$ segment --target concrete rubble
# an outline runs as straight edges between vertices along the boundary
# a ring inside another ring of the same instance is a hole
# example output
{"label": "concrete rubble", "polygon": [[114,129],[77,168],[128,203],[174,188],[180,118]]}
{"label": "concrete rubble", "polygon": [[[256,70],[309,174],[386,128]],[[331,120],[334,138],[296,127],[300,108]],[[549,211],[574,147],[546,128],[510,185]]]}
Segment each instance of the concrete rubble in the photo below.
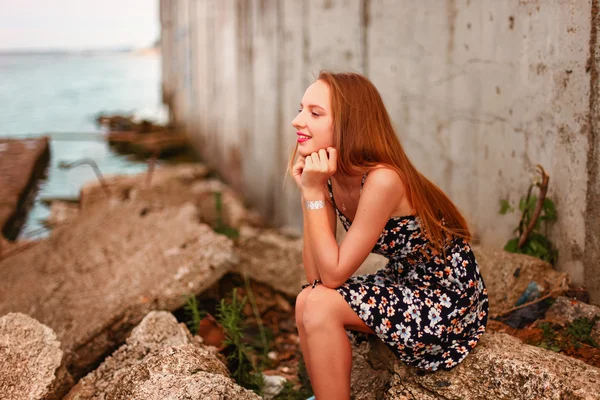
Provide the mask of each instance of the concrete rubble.
{"label": "concrete rubble", "polygon": [[26,315],[18,313],[9,313],[0,317],[0,393],[3,400],[39,399],[52,400],[61,398],[73,384],[73,379],[67,371],[64,360],[64,352],[61,348],[57,336],[53,330]]}
{"label": "concrete rubble", "polygon": [[124,400],[133,398],[141,400],[180,399],[261,399],[256,394],[237,385],[230,377],[227,368],[218,358],[214,349],[202,345],[197,337],[193,337],[183,323],[178,323],[173,314],[163,311],[152,311],[135,327],[125,343],[111,355],[95,370],[80,380],[63,400],[101,400],[105,399]]}
{"label": "concrete rubble", "polygon": [[[290,297],[296,296],[306,279],[302,266],[302,239],[277,229],[267,228],[256,214],[247,210],[242,200],[224,184],[209,176],[209,171],[200,164],[155,170],[150,180],[147,174],[106,178],[110,193],[109,197],[97,181],[83,187],[78,211],[65,217],[48,238],[31,247],[0,260],[0,315],[26,314],[54,332],[62,353],[58,363],[78,381],[67,399],[151,399],[162,388],[170,388],[170,398],[184,398],[186,391],[199,398],[259,398],[234,383],[213,348],[204,346],[168,313],[183,306],[186,295],[198,295],[214,285],[228,272],[244,274]],[[470,356],[454,370],[422,375],[398,362],[384,345],[373,339],[354,349],[353,392],[356,399],[512,399],[547,398],[594,399],[600,391],[600,370],[577,360],[540,348],[524,344],[509,335],[490,333],[485,335]],[[530,281],[535,280],[544,286],[547,293],[564,288],[569,277],[536,258],[473,246],[489,293],[491,314],[509,311]],[[211,227],[219,217],[215,213],[214,192],[222,193],[224,222],[239,230],[239,237],[232,239],[214,232]],[[356,274],[373,272],[385,265],[385,259],[371,256]]]}

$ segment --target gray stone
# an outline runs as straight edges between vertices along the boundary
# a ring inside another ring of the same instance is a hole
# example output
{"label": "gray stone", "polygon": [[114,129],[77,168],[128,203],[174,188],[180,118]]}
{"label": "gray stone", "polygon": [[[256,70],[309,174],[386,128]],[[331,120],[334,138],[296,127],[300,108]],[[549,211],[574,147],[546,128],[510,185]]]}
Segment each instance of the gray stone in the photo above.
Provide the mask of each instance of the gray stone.
{"label": "gray stone", "polygon": [[[436,372],[423,375],[417,374],[417,370],[395,359],[391,352],[381,346],[377,346],[370,350],[369,358],[382,358],[388,362],[362,363],[362,368],[353,372],[353,376],[361,375],[363,379],[353,381],[352,393],[371,393],[371,396],[356,396],[357,399],[416,400],[445,400],[449,399],[494,400],[562,399],[585,400],[600,399],[600,369],[593,367],[578,360],[544,349],[524,344],[512,336],[502,333],[486,333],[472,352],[459,365],[448,371],[440,370]],[[389,375],[391,363],[393,367],[392,378],[388,385],[382,383],[372,384],[381,375]],[[373,346],[371,343],[362,343],[361,347]],[[372,338],[371,342],[379,339]]]}
{"label": "gray stone", "polygon": [[[205,178],[209,172],[208,168],[201,164],[178,164],[180,165],[164,168],[156,168],[150,176],[146,172],[133,175],[111,175],[103,178],[109,190],[110,196],[122,201],[131,200],[141,200],[152,201],[166,205],[176,206],[193,200],[194,196],[189,190],[190,185]],[[100,182],[96,180],[83,185],[80,194],[80,207],[84,211],[95,205],[105,203],[108,197]]]}
{"label": "gray stone", "polygon": [[263,393],[263,400],[271,400],[277,396],[284,388],[287,379],[281,376],[273,375],[263,375],[264,382]]}
{"label": "gray stone", "polygon": [[500,314],[514,307],[517,300],[532,280],[546,288],[541,294],[545,295],[552,291],[558,294],[568,288],[569,279],[566,273],[555,271],[551,265],[538,258],[525,255],[512,253],[487,247],[473,246],[473,250],[477,260],[488,291],[490,315]]}
{"label": "gray stone", "polygon": [[164,311],[154,311],[149,313],[133,331],[125,343],[102,363],[97,369],[86,376],[66,395],[65,400],[100,400],[107,399],[116,400],[137,399],[142,400],[179,399],[261,399],[256,394],[239,386],[232,381],[225,365],[218,359],[215,349],[201,346],[196,338],[191,336],[184,324],[178,323],[172,314]]}
{"label": "gray stone", "polygon": [[594,317],[599,316],[600,318],[600,308],[596,306],[584,303],[580,301],[562,296],[559,296],[556,300],[548,310],[547,310],[545,318],[554,322],[564,325],[574,321],[576,319],[581,318],[594,319]]}
{"label": "gray stone", "polygon": [[123,202],[135,201],[140,202],[146,202],[154,206],[169,207],[180,206],[185,203],[190,202],[197,206],[199,220],[215,227],[217,219],[215,192],[221,192],[222,210],[221,220],[227,225],[238,229],[244,224],[259,226],[263,223],[260,217],[255,211],[247,210],[241,197],[227,185],[216,179],[205,179],[209,173],[208,168],[201,164],[183,164],[179,165],[156,169],[149,180],[148,172],[134,175],[117,175],[105,177],[105,182],[110,192],[110,198],[97,180],[87,184],[82,188],[80,198],[81,210],[84,212],[99,204],[105,204],[109,198]]}
{"label": "gray stone", "polygon": [[208,225],[198,223],[197,208],[190,203],[177,207],[154,207],[149,203],[128,202],[99,205],[77,217],[70,223],[55,229],[50,237],[27,250],[0,261],[0,314],[11,312],[24,312],[54,329],[66,352],[69,371],[77,378],[88,371],[90,366],[123,342],[132,329],[149,311],[157,309],[174,310],[184,305],[186,294],[198,294],[218,281],[236,261],[231,240],[214,232]]}
{"label": "gray stone", "polygon": [[61,399],[73,384],[73,379],[67,371],[64,362],[64,352],[60,349],[60,344],[54,331],[29,316],[19,313],[9,313],[0,318],[0,393],[3,400],[20,400],[24,399],[47,400]]}

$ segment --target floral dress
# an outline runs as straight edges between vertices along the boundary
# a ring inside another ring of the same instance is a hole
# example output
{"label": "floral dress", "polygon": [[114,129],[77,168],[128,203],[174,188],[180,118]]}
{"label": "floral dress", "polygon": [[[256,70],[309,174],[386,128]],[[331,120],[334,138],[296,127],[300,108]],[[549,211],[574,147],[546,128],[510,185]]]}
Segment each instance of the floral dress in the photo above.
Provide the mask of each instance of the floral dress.
{"label": "floral dress", "polygon": [[[385,256],[389,261],[386,266],[375,273],[350,277],[346,282],[336,289],[358,315],[394,353],[400,359],[410,365],[430,371],[434,371],[440,368],[449,369],[460,363],[475,346],[485,331],[488,317],[488,299],[487,290],[479,270],[478,264],[470,246],[464,239],[456,237],[444,248],[444,254],[434,254],[427,245],[429,241],[422,232],[418,215],[395,216],[389,219],[372,252]],[[335,204],[330,179],[328,183],[329,194],[337,214],[347,231],[352,223],[340,212]],[[345,330],[354,344],[359,344],[367,338],[367,333]],[[366,173],[362,178],[361,191],[366,177]]]}

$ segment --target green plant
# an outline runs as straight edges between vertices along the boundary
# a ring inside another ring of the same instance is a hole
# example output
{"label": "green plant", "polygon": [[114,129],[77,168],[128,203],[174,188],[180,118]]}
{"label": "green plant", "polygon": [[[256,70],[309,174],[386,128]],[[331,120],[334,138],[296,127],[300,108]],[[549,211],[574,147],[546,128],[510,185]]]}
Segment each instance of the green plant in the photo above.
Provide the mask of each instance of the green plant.
{"label": "green plant", "polygon": [[592,319],[586,318],[584,317],[578,318],[568,324],[566,327],[567,336],[571,339],[572,344],[577,348],[579,348],[581,343],[585,343],[593,347],[599,348],[599,345],[594,340],[591,335],[591,333],[595,324],[600,318],[599,316],[596,316]]}
{"label": "green plant", "polygon": [[215,199],[216,217],[216,225],[213,230],[218,233],[226,236],[233,239],[239,237],[239,231],[236,229],[225,224],[222,215],[223,211],[222,198],[222,192],[214,192]]}
{"label": "green plant", "polygon": [[[542,175],[542,181],[534,180],[530,185],[526,196],[520,198],[518,209],[522,214],[519,224],[513,231],[517,236],[508,241],[503,250],[515,253],[521,253],[537,257],[554,265],[558,256],[558,251],[547,236],[548,223],[557,220],[557,214],[554,202],[546,196],[549,178],[541,166],[537,166]],[[500,202],[500,208],[499,213],[504,215],[515,210],[508,200],[502,199]],[[538,187],[540,191],[540,197],[531,194],[533,187]]]}
{"label": "green plant", "polygon": [[261,371],[257,370],[256,366],[252,361],[250,354],[251,349],[244,341],[244,323],[242,315],[242,311],[247,300],[245,296],[240,302],[237,298],[237,289],[233,289],[231,302],[227,303],[225,299],[221,299],[220,303],[217,307],[217,318],[220,324],[224,327],[226,337],[224,344],[234,347],[229,354],[228,359],[231,363],[230,368],[234,370],[233,374],[238,384],[261,395],[264,384]]}
{"label": "green plant", "polygon": [[547,322],[543,322],[539,326],[542,330],[543,339],[537,346],[556,352],[560,352],[561,348],[558,342],[556,334],[553,329],[551,324]]}
{"label": "green plant", "polygon": [[260,335],[260,347],[262,351],[262,365],[269,361],[268,354],[270,346],[271,337],[268,337],[259,312],[250,284],[248,275],[244,274],[245,287],[247,292],[247,296],[249,300],[259,329]]}
{"label": "green plant", "polygon": [[191,333],[195,335],[198,333],[198,329],[200,321],[206,315],[205,311],[200,310],[197,302],[197,298],[193,294],[189,294],[186,298],[184,308],[185,313],[189,319],[185,322]]}

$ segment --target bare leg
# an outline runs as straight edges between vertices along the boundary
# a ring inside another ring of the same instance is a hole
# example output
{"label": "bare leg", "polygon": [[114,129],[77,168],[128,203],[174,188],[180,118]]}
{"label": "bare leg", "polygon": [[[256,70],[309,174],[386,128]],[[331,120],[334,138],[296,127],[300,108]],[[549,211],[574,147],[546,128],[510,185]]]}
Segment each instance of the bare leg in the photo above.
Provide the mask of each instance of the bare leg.
{"label": "bare leg", "polygon": [[310,365],[309,374],[315,395],[317,399],[346,400],[350,398],[350,381],[352,362],[352,351],[350,341],[346,333],[346,328],[370,333],[374,333],[355,313],[337,291],[320,285],[313,289],[304,304],[303,323],[308,351],[310,355],[308,362]]}
{"label": "bare leg", "polygon": [[295,318],[299,336],[301,350],[302,352],[303,358],[309,377],[311,377],[310,364],[309,360],[308,347],[306,341],[306,333],[304,328],[303,319],[304,312],[305,306],[305,302],[312,288],[309,286],[301,291],[298,295],[296,299],[295,308]]}

